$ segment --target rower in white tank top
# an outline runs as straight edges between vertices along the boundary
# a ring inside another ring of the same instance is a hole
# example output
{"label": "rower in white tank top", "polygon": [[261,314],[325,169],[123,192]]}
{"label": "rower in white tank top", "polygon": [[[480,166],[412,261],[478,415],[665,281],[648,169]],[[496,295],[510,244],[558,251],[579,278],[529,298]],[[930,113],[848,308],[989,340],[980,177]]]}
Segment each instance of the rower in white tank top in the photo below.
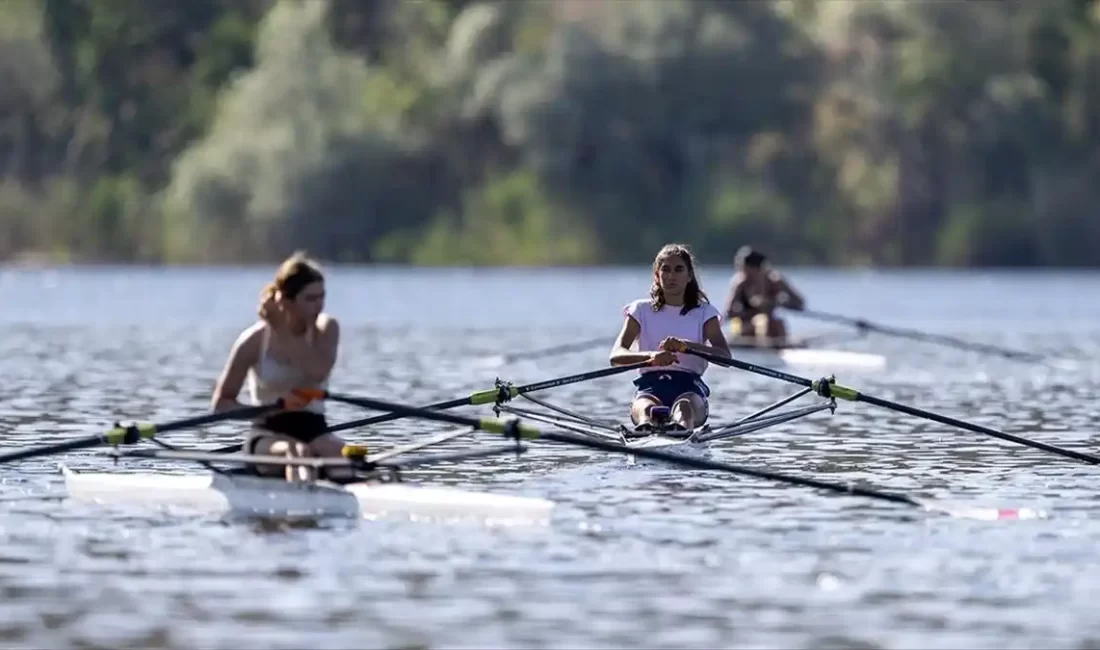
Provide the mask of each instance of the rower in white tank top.
{"label": "rower in white tank top", "polygon": [[[643,351],[658,350],[662,341],[671,337],[694,343],[703,344],[707,342],[704,330],[705,323],[712,319],[721,319],[719,312],[710,302],[704,302],[682,315],[682,305],[664,305],[658,310],[654,310],[653,299],[647,298],[631,302],[624,308],[624,314],[636,320],[640,327],[637,342],[638,349]],[[686,354],[680,354],[675,363],[668,366],[651,366],[640,369],[639,373],[664,372],[671,370],[679,370],[691,372],[699,376],[704,375],[709,365],[707,361],[697,356]]]}
{"label": "rower in white tank top", "polygon": [[[258,455],[342,457],[343,440],[328,430],[323,400],[304,399],[295,389],[310,388],[325,389],[337,358],[340,336],[337,320],[324,312],[325,284],[319,265],[300,252],[281,263],[273,281],[261,291],[258,319],[238,336],[215,386],[212,402],[215,410],[237,409],[242,406],[237,399],[239,393],[246,389],[255,404],[275,404],[282,398],[284,407],[255,419],[242,444],[245,452]],[[306,468],[283,467],[276,465],[256,465],[254,471],[265,476],[283,476],[289,480],[308,480],[314,474]],[[353,472],[345,472],[342,467],[323,472],[331,479],[352,478]]]}
{"label": "rower in white tank top", "polygon": [[[248,385],[252,401],[256,405],[273,403],[294,389],[303,388],[328,389],[328,378],[318,384],[307,379],[302,371],[279,361],[270,354],[269,348],[271,333],[270,325],[262,324],[263,329],[260,353],[256,363],[249,368]],[[314,400],[302,409],[320,414],[324,414],[324,401]],[[312,329],[306,332],[306,342],[312,345]]]}
{"label": "rower in white tank top", "polygon": [[[701,378],[709,364],[691,351],[730,357],[730,352],[721,327],[721,317],[702,290],[695,272],[696,264],[689,248],[679,244],[668,244],[659,251],[653,262],[653,282],[648,299],[635,300],[624,307],[624,320],[609,359],[611,365],[629,365],[645,363],[634,382],[636,390],[631,406],[631,416],[636,432],[644,435],[658,427],[691,431],[705,423],[709,413],[709,389]],[[637,351],[630,350],[637,343]]]}

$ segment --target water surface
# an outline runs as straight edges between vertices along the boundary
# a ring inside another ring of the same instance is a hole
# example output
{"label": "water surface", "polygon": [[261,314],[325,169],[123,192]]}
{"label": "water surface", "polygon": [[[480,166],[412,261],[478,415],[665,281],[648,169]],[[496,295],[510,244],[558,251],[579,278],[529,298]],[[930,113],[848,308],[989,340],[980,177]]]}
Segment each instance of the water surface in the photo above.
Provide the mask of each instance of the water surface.
{"label": "water surface", "polygon": [[[651,465],[634,467],[598,452],[536,442],[526,458],[494,458],[411,474],[409,480],[556,499],[560,506],[547,527],[505,528],[399,522],[324,521],[308,527],[233,521],[132,507],[109,508],[21,497],[60,492],[59,459],[79,469],[110,470],[111,461],[94,451],[12,464],[3,473],[0,561],[0,646],[138,648],[627,648],[1088,648],[1100,641],[1091,603],[1098,593],[1096,468],[866,405],[842,403],[835,415],[821,414],[717,445],[712,457],[745,465],[977,504],[1042,506],[1052,520],[990,523],[957,520],[882,503],[710,472]],[[108,269],[0,270],[4,448],[85,436],[121,420],[160,421],[201,412],[235,335],[251,320],[267,269]],[[1059,370],[880,336],[851,339],[844,347],[888,356],[888,368],[874,372],[834,371],[840,381],[870,394],[1069,447],[1095,451],[1100,334],[1100,274],[897,274],[796,269],[789,272],[816,309],[1076,359],[1078,369]],[[426,403],[489,387],[498,376],[521,383],[598,368],[606,364],[606,348],[498,367],[486,357],[607,334],[609,346],[625,303],[648,291],[648,270],[423,270],[332,268],[329,308],[343,323],[343,347],[333,387],[410,403]],[[714,420],[733,420],[796,390],[791,386],[747,373],[711,368]],[[542,396],[592,415],[624,418],[632,386],[621,376],[549,391]],[[428,423],[400,420],[359,435],[377,449],[439,431]],[[239,427],[223,425],[170,437],[178,445],[213,447],[237,440]],[[720,300],[729,281],[725,269],[706,269],[703,287]],[[808,335],[837,329],[797,317],[791,328]],[[332,406],[334,422],[361,415],[349,407]],[[446,444],[448,450],[471,448],[484,436]],[[200,471],[182,464],[168,471]]]}

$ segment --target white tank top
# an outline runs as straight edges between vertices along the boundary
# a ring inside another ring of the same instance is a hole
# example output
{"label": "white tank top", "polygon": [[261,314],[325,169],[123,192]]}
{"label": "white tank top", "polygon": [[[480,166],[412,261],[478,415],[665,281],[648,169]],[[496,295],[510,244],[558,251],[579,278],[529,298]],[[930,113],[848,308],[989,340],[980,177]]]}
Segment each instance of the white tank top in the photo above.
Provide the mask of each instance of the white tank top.
{"label": "white tank top", "polygon": [[[253,404],[265,404],[273,402],[295,388],[313,388],[326,389],[328,385],[327,379],[319,384],[307,380],[302,372],[277,360],[269,354],[270,328],[263,324],[261,349],[257,363],[249,369],[249,388]],[[324,413],[324,400],[316,400],[310,402],[304,409],[318,413]]]}
{"label": "white tank top", "polygon": [[[637,341],[638,351],[657,351],[662,340],[668,337],[674,337],[697,343],[705,343],[704,324],[714,317],[721,321],[721,316],[715,306],[705,302],[685,314],[681,315],[682,306],[663,306],[660,311],[654,311],[652,299],[640,299],[625,305],[624,314],[635,319],[640,324],[640,332]],[[690,354],[680,353],[678,362],[670,366],[660,367],[654,366],[640,369],[640,373],[666,371],[670,369],[690,371],[702,376],[708,367],[708,362],[701,358]]]}

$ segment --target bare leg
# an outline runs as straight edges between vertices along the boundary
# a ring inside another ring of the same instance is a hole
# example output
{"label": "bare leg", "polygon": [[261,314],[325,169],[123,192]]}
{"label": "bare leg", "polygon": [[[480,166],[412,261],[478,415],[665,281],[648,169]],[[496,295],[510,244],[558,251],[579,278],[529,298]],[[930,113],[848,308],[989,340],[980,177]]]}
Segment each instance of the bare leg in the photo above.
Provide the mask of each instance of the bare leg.
{"label": "bare leg", "polygon": [[[268,455],[292,458],[309,456],[309,449],[304,445],[294,440],[273,434],[260,437],[253,445],[253,453],[259,455]],[[282,467],[271,465],[257,465],[256,470],[259,475],[272,477],[283,476],[287,481],[304,480],[310,480],[310,468],[287,465]]]}
{"label": "bare leg", "polygon": [[[330,433],[326,433],[312,441],[309,446],[310,451],[314,456],[323,457],[332,457],[339,458],[343,456],[343,449],[345,445],[345,441],[340,437]],[[330,478],[338,480],[345,479],[350,479],[354,477],[354,471],[349,468],[327,468],[325,474]]]}
{"label": "bare leg", "polygon": [[787,332],[784,319],[773,317],[768,321],[768,336],[778,344],[782,345],[786,343]]}
{"label": "bare leg", "polygon": [[652,424],[649,412],[650,407],[662,405],[658,400],[650,396],[643,395],[638,397],[632,402],[631,409],[631,417],[633,422],[637,425],[648,423]]}
{"label": "bare leg", "polygon": [[758,314],[751,320],[753,336],[757,339],[757,345],[765,346],[769,345],[768,333],[769,333],[771,320],[767,314]]}
{"label": "bare leg", "polygon": [[707,416],[707,407],[703,398],[695,393],[686,393],[677,398],[672,407],[670,416],[673,421],[689,431],[705,423]]}

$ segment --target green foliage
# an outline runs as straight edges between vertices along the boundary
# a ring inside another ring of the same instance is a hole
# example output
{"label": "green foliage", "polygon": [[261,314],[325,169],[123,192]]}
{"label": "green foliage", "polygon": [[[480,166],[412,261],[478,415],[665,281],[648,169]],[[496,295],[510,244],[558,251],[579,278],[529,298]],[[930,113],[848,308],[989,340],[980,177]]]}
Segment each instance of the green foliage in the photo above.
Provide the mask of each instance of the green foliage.
{"label": "green foliage", "polygon": [[544,193],[535,175],[529,172],[515,172],[501,178],[492,178],[480,189],[468,195],[463,204],[463,217],[448,213],[442,214],[431,223],[419,244],[412,248],[409,258],[412,263],[427,265],[451,264],[457,260],[471,265],[497,265],[503,260],[512,265],[570,265],[583,264],[594,258],[596,252],[593,240],[584,234],[584,229],[573,224],[569,215],[562,213]]}
{"label": "green foliage", "polygon": [[690,241],[704,261],[726,262],[737,246],[752,241],[781,262],[849,264],[1095,265],[1100,226],[1093,214],[1100,190],[1100,1],[1007,2],[618,0],[193,0],[187,3],[128,0],[7,0],[0,30],[0,257],[31,250],[71,258],[183,262],[268,261],[301,246],[329,259],[430,264],[568,264],[638,262],[666,241]]}
{"label": "green foliage", "polygon": [[169,260],[206,262],[226,256],[242,261],[261,259],[272,251],[295,246],[287,237],[305,222],[316,229],[328,226],[322,216],[314,215],[307,201],[303,201],[301,179],[326,163],[339,143],[365,132],[360,103],[370,78],[365,64],[352,56],[336,53],[324,24],[326,2],[283,0],[274,7],[260,29],[256,67],[234,81],[225,94],[208,136],[183,153],[174,167],[171,184],[166,189],[164,206],[167,222],[165,246]]}

